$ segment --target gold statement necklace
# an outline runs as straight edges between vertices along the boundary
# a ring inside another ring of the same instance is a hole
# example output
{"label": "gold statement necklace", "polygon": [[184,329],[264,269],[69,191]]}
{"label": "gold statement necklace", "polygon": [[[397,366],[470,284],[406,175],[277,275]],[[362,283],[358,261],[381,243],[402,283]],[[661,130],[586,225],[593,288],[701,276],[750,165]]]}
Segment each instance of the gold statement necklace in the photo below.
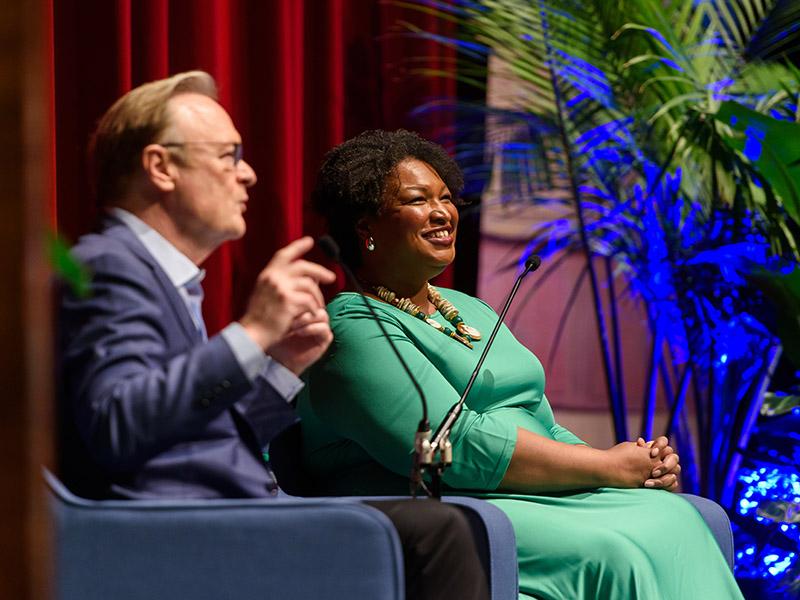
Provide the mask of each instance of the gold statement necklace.
{"label": "gold statement necklace", "polygon": [[436,329],[472,349],[472,342],[481,340],[481,333],[477,329],[466,324],[460,316],[458,311],[450,302],[443,298],[434,286],[427,284],[427,295],[428,299],[445,319],[453,325],[454,329],[444,326],[427,316],[418,305],[407,298],[398,298],[395,293],[382,286],[374,286],[373,290],[380,299],[421,320]]}

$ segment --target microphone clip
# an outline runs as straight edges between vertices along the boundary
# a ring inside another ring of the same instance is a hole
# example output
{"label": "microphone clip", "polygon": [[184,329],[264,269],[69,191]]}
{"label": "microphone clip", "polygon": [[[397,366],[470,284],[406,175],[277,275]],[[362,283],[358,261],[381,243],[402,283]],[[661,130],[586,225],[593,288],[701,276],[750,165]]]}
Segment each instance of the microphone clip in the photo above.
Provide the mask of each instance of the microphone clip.
{"label": "microphone clip", "polygon": [[410,491],[412,496],[416,497],[419,489],[422,488],[428,494],[430,493],[425,484],[424,479],[425,472],[431,467],[433,460],[433,452],[430,440],[432,434],[428,420],[423,418],[420,422],[414,438],[414,456],[410,478]]}

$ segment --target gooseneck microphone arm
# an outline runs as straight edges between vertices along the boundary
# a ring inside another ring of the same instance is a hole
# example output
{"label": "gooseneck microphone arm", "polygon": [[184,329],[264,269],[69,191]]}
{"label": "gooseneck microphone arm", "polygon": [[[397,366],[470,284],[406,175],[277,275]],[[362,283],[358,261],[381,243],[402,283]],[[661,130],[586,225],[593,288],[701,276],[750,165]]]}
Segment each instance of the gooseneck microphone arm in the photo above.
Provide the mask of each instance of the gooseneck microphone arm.
{"label": "gooseneck microphone arm", "polygon": [[438,453],[440,457],[431,474],[432,480],[431,489],[434,497],[441,497],[441,477],[445,468],[452,463],[452,449],[448,436],[461,413],[466,399],[470,392],[480,370],[524,277],[529,273],[536,270],[541,265],[541,258],[537,255],[532,255],[526,260],[524,269],[516,279],[478,361],[460,398],[450,409],[436,431],[430,443],[430,450],[434,457]]}
{"label": "gooseneck microphone arm", "polygon": [[366,297],[364,289],[346,262],[341,259],[339,246],[333,238],[328,235],[324,235],[317,239],[317,244],[324,254],[340,266],[351,284],[362,297],[364,303],[398,360],[414,387],[420,399],[422,407],[422,418],[419,423],[415,437],[414,448],[415,452],[410,481],[412,495],[416,496],[419,487],[425,487],[422,477],[422,470],[431,463],[433,456],[430,450],[430,442],[431,430],[428,418],[427,401],[423,390],[386,330],[384,325],[372,305]]}

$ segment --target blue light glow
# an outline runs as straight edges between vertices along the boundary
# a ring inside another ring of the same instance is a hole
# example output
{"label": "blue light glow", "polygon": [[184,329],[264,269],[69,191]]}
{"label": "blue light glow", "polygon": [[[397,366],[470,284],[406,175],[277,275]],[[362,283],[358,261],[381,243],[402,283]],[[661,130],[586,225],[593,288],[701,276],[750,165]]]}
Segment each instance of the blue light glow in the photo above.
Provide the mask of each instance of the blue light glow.
{"label": "blue light glow", "polygon": [[[799,566],[796,552],[786,548],[800,548],[800,527],[798,523],[780,522],[782,512],[775,513],[771,507],[773,502],[798,502],[800,498],[800,475],[795,465],[782,465],[762,463],[751,468],[740,469],[738,479],[739,499],[736,505],[738,514],[745,520],[740,523],[754,522],[758,525],[747,526],[747,534],[741,526],[734,526],[735,543],[742,549],[736,553],[735,574],[739,579],[772,580],[779,586],[784,585],[782,578],[789,570]],[[759,510],[775,515],[769,519],[758,515]],[[780,536],[783,541],[780,545],[776,536]],[[755,541],[766,539],[769,543]]]}
{"label": "blue light glow", "polygon": [[765,132],[753,125],[749,125],[745,131],[745,146],[743,151],[745,155],[750,161],[755,162],[760,158],[763,148],[763,141],[765,136]]}

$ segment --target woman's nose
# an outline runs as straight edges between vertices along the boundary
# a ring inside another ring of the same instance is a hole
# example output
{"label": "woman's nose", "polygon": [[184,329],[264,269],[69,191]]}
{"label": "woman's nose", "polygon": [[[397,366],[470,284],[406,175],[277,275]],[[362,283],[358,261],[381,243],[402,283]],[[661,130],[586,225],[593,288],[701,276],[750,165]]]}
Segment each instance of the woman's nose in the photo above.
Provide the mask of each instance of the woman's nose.
{"label": "woman's nose", "polygon": [[450,221],[450,215],[448,211],[442,206],[442,204],[438,202],[434,204],[430,213],[430,219],[433,220],[448,222]]}

